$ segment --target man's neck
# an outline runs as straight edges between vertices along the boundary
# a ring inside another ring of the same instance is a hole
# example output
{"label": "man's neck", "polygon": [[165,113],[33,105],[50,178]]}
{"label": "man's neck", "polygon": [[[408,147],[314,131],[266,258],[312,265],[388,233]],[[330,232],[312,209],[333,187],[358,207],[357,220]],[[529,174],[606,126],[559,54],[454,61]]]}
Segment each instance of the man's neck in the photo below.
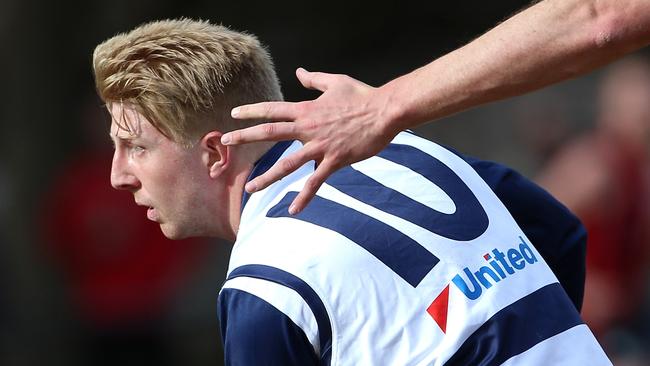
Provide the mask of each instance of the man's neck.
{"label": "man's neck", "polygon": [[228,202],[229,212],[229,232],[225,233],[228,237],[224,238],[235,242],[241,219],[241,215],[243,208],[243,200],[245,192],[244,188],[255,166],[258,162],[271,148],[276,143],[259,143],[253,144],[243,147],[236,147],[233,155],[237,157],[234,162],[237,166],[235,175],[230,179],[229,186]]}

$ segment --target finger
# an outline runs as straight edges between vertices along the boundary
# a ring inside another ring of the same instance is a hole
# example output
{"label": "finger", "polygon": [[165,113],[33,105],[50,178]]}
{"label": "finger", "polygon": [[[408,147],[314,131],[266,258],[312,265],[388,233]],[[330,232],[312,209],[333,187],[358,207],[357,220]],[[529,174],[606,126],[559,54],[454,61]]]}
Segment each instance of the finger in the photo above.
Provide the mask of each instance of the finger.
{"label": "finger", "polygon": [[232,131],[225,134],[221,138],[221,143],[224,145],[236,145],[246,143],[264,141],[278,141],[299,139],[299,136],[297,132],[297,124],[292,122],[277,122],[273,123],[268,123],[257,125],[243,129]]}
{"label": "finger", "polygon": [[290,102],[277,101],[273,102],[263,102],[254,104],[250,104],[237,107],[231,110],[231,117],[238,119],[263,119],[271,121],[293,121],[296,117],[296,103]]}
{"label": "finger", "polygon": [[303,148],[292,154],[280,160],[276,164],[263,174],[257,177],[246,184],[245,188],[247,192],[252,193],[264,189],[273,183],[279,180],[293,172],[309,161],[314,159],[312,155],[313,154],[308,147],[303,147]]}
{"label": "finger", "polygon": [[310,72],[302,68],[298,68],[296,71],[296,75],[301,83],[305,88],[323,91],[327,90],[332,80],[336,75],[327,73],[317,72]]}
{"label": "finger", "polygon": [[311,176],[305,183],[300,193],[296,197],[289,208],[289,213],[293,215],[297,214],[303,210],[313,198],[316,194],[318,190],[328,177],[338,169],[337,166],[324,160],[317,168]]}

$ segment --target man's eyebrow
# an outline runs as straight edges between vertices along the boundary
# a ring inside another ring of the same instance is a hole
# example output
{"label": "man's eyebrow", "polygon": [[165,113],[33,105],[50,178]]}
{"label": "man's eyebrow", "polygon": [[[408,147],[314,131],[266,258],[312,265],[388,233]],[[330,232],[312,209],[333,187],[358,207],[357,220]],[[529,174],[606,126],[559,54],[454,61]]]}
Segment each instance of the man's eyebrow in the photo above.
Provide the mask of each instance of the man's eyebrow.
{"label": "man's eyebrow", "polygon": [[138,136],[119,136],[115,135],[110,132],[108,134],[111,141],[113,142],[120,141],[127,142],[131,142],[138,138]]}

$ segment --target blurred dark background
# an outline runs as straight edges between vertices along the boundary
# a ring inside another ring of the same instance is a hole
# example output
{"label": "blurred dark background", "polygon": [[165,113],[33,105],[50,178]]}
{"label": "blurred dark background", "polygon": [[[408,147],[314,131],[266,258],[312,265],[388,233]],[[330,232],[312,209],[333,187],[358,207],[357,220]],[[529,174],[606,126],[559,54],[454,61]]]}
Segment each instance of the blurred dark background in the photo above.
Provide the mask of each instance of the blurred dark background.
{"label": "blurred dark background", "polygon": [[[420,4],[406,1],[241,2],[152,0],[111,2],[4,0],[0,3],[0,68],[4,87],[0,91],[0,365],[201,365],[222,363],[215,301],[226,271],[230,244],[214,240],[165,241],[155,224],[146,221],[144,210],[135,207],[129,194],[111,191],[109,183],[110,153],[107,116],[95,94],[90,63],[95,44],[150,20],[180,17],[200,18],[256,34],[272,53],[287,101],[315,98],[318,94],[301,88],[294,75],[295,68],[348,74],[372,85],[380,85],[470,41],[526,5],[528,1],[464,1]],[[612,67],[526,96],[477,108],[417,129],[419,133],[471,155],[508,164],[546,187],[582,217],[598,241],[589,269],[585,316],[616,365],[647,365],[649,340],[648,289],[648,196],[649,186],[648,133],[650,126],[650,75],[646,52],[641,51],[641,61],[618,67],[620,76],[610,77]],[[633,121],[617,123],[610,123],[612,118]]]}

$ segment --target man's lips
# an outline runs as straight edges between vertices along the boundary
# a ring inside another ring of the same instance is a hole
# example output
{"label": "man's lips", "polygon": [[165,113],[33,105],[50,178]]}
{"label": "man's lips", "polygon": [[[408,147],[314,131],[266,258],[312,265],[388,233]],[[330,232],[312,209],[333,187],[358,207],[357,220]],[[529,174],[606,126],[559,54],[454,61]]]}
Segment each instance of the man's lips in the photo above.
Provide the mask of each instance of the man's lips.
{"label": "man's lips", "polygon": [[152,221],[158,221],[158,216],[157,212],[154,207],[149,207],[147,210],[147,218]]}
{"label": "man's lips", "polygon": [[150,205],[136,201],[136,204],[139,206],[147,207],[147,218],[152,221],[158,221],[158,213],[154,207]]}

